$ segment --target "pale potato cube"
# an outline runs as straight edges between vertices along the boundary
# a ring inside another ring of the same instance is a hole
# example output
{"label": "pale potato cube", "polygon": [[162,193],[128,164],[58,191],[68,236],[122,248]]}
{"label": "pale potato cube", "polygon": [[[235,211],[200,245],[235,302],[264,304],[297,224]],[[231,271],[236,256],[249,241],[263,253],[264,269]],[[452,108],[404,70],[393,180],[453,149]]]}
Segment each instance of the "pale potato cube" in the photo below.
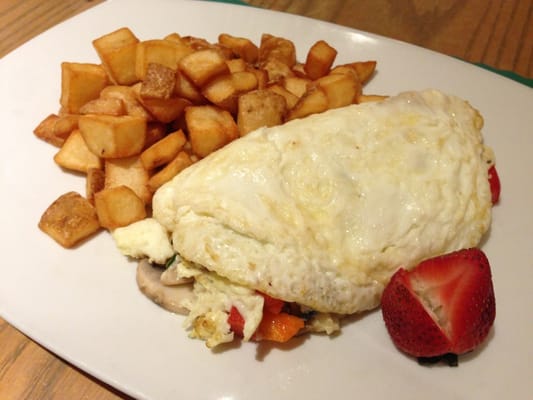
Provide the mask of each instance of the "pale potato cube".
{"label": "pale potato cube", "polygon": [[102,168],[102,160],[92,152],[88,147],[80,131],[77,129],[72,132],[58,152],[55,154],[54,159],[55,163],[66,169],[84,173],[86,173],[89,168]]}
{"label": "pale potato cube", "polygon": [[147,204],[151,201],[152,195],[147,186],[149,178],[148,172],[143,168],[139,155],[125,158],[109,159],[105,161],[105,175],[104,188],[107,189],[119,186],[126,186],[133,190],[139,198],[140,198]]}
{"label": "pale potato cube", "polygon": [[79,108],[89,101],[98,98],[101,90],[108,85],[108,79],[107,74],[102,66],[94,64],[63,62],[61,65],[61,93],[60,102],[63,112],[68,113],[75,114],[79,113]]}
{"label": "pale potato cube", "polygon": [[141,153],[140,160],[145,170],[150,171],[173,160],[178,154],[186,143],[187,139],[182,130],[178,130],[169,134]]}
{"label": "pale potato cube", "polygon": [[293,93],[288,90],[284,87],[279,84],[268,85],[267,90],[271,91],[284,97],[286,102],[286,108],[288,109],[292,109],[297,103],[299,101],[299,97],[298,97]]}
{"label": "pale potato cube", "polygon": [[92,235],[100,229],[100,225],[95,208],[91,205],[89,201],[76,192],[69,192],[62,195],[51,204],[43,214],[38,225],[40,229],[52,238],[63,247],[70,248]]}
{"label": "pale potato cube", "polygon": [[137,43],[139,43],[139,39],[128,28],[124,27],[102,36],[96,39],[92,42],[102,63],[112,82],[121,85],[130,85],[138,81],[135,68],[136,60]]}
{"label": "pale potato cube", "polygon": [[81,116],[79,120],[79,128],[88,147],[94,154],[102,158],[116,158],[127,157],[138,154],[143,150],[146,134],[146,121],[144,118],[128,116],[117,116],[97,115],[92,114]]}
{"label": "pale potato cube", "polygon": [[120,227],[125,226],[137,221],[144,219],[146,216],[145,202],[137,196],[133,190],[126,186],[119,186],[102,190],[95,194],[94,198],[96,211],[100,225],[110,230]]}

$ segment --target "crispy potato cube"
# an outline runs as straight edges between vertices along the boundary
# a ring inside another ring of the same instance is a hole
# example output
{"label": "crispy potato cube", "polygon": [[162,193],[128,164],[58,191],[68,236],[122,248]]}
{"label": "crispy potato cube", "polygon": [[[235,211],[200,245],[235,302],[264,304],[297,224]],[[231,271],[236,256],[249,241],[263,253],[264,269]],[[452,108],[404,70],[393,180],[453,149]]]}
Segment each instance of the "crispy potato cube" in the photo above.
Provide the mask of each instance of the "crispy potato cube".
{"label": "crispy potato cube", "polygon": [[175,95],[178,97],[184,98],[189,100],[196,105],[206,103],[206,100],[203,96],[200,89],[195,86],[184,74],[177,70],[176,76]]}
{"label": "crispy potato cube", "polygon": [[102,66],[96,64],[63,62],[61,65],[61,94],[60,103],[64,112],[74,114],[79,113],[79,108],[89,101],[98,98],[101,90],[108,85],[108,79],[107,74]]}
{"label": "crispy potato cube", "polygon": [[170,98],[174,91],[176,80],[175,70],[156,63],[149,63],[147,69],[145,78],[142,83],[140,90],[140,96],[144,99],[148,98],[165,99]]}
{"label": "crispy potato cube", "polygon": [[243,136],[252,131],[263,126],[270,126],[279,125],[283,122],[283,118],[287,110],[287,106],[285,97],[267,89],[252,91],[239,97],[239,108],[237,120],[240,135]]}
{"label": "crispy potato cube", "polygon": [[287,120],[291,120],[297,118],[302,118],[312,114],[319,113],[324,111],[328,109],[329,102],[326,93],[319,86],[314,86],[309,88],[305,95],[300,98],[300,99],[293,109],[290,110]]}
{"label": "crispy potato cube", "polygon": [[229,69],[224,58],[219,51],[212,49],[207,49],[194,52],[181,59],[179,66],[180,71],[190,79],[197,87],[201,87],[210,80],[219,75],[229,73]]}
{"label": "crispy potato cube", "polygon": [[105,188],[105,173],[103,169],[95,168],[88,168],[86,176],[86,183],[85,187],[86,191],[86,197],[89,202],[94,206],[94,194]]}
{"label": "crispy potato cube", "polygon": [[236,89],[239,93],[247,92],[258,88],[258,80],[255,73],[248,71],[238,71],[231,74],[234,85]]}
{"label": "crispy potato cube", "polygon": [[139,42],[137,46],[136,61],[136,75],[139,80],[144,80],[146,75],[149,63],[157,63],[165,66],[171,69],[176,70],[179,62],[182,58],[194,51],[193,49],[182,41],[158,39],[150,40]]}
{"label": "crispy potato cube", "polygon": [[365,61],[363,62],[355,62],[335,67],[332,71],[337,71],[342,68],[349,68],[353,69],[356,73],[360,81],[363,85],[370,79],[374,72],[376,67],[376,61]]}
{"label": "crispy potato cube", "polygon": [[219,107],[228,111],[233,114],[236,112],[237,106],[237,91],[231,74],[225,74],[214,79],[204,86],[202,90],[202,95],[211,102]]}
{"label": "crispy potato cube", "polygon": [[235,59],[226,60],[226,63],[228,66],[230,73],[246,71],[248,67],[248,64],[241,58],[233,58]]}
{"label": "crispy potato cube", "polygon": [[274,84],[268,86],[267,90],[271,91],[284,97],[286,102],[286,107],[287,109],[291,109],[296,105],[299,100],[299,97],[298,97],[294,94],[279,84]]}
{"label": "crispy potato cube", "polygon": [[148,189],[147,185],[149,177],[148,172],[144,169],[139,156],[126,157],[128,158],[110,159],[105,161],[105,177],[104,188],[107,189],[119,186],[126,186],[133,190],[137,196],[147,204],[151,201],[152,194]]}
{"label": "crispy potato cube", "polygon": [[146,149],[155,143],[163,138],[167,133],[167,128],[166,124],[156,121],[152,121],[147,123],[146,134],[145,144],[143,149]]}
{"label": "crispy potato cube", "polygon": [[183,131],[179,130],[169,134],[165,137],[141,153],[140,160],[145,170],[150,171],[173,160],[182,149],[185,144],[187,139]]}
{"label": "crispy potato cube", "polygon": [[175,120],[181,116],[185,108],[191,105],[190,101],[184,98],[174,97],[166,99],[151,98],[141,99],[141,103],[157,121],[164,123],[169,123]]}
{"label": "crispy potato cube", "polygon": [[296,49],[293,42],[287,39],[264,33],[261,37],[258,58],[259,63],[262,64],[266,61],[272,59],[276,59],[281,62],[290,67],[294,66],[296,62]]}
{"label": "crispy potato cube", "polygon": [[370,94],[364,95],[365,94],[360,94],[357,98],[356,103],[375,102],[382,101],[388,98],[390,96],[382,95],[374,95]]}
{"label": "crispy potato cube", "polygon": [[144,118],[128,116],[117,116],[97,115],[91,114],[82,116],[79,118],[79,128],[84,139],[89,149],[96,155],[102,158],[116,158],[127,157],[141,153],[144,146],[146,134],[146,121]]}
{"label": "crispy potato cube", "polygon": [[66,114],[59,116],[55,114],[50,114],[35,128],[34,133],[37,137],[57,147],[61,147],[64,143],[66,139],[71,133],[74,130],[78,128],[78,123],[79,115]]}
{"label": "crispy potato cube", "polygon": [[180,172],[193,163],[191,157],[184,151],[182,151],[171,161],[162,169],[155,174],[149,179],[148,186],[151,191],[154,192],[161,186],[165,183],[169,181]]}
{"label": "crispy potato cube", "polygon": [[239,137],[238,127],[230,113],[215,106],[204,105],[206,106],[198,106],[188,107],[185,111],[185,120],[193,153],[202,158],[233,140]]}
{"label": "crispy potato cube", "polygon": [[95,194],[94,198],[95,202],[96,213],[101,226],[110,230],[127,225],[145,218],[146,214],[145,203],[137,196],[133,190],[126,186],[118,186],[107,189],[104,189]]}
{"label": "crispy potato cube", "polygon": [[281,61],[275,58],[269,59],[264,62],[261,67],[263,70],[267,72],[269,82],[276,82],[286,78],[294,76],[292,69],[287,65]]}
{"label": "crispy potato cube", "polygon": [[336,108],[348,105],[354,103],[361,92],[361,83],[353,75],[345,74],[329,74],[315,81],[315,84],[319,86],[325,92],[328,99],[328,109]]}
{"label": "crispy potato cube", "polygon": [[327,75],[337,55],[337,50],[332,47],[326,42],[323,40],[319,40],[311,47],[307,55],[305,64],[304,65],[304,70],[308,77],[314,80]]}
{"label": "crispy potato cube", "polygon": [[288,77],[282,81],[283,86],[288,90],[299,98],[303,96],[307,92],[309,84],[313,81],[307,78],[295,77]]}
{"label": "crispy potato cube", "polygon": [[248,67],[247,71],[252,72],[256,77],[257,83],[257,87],[258,89],[262,89],[266,87],[268,83],[269,78],[268,73],[267,71],[262,69]]}
{"label": "crispy potato cube", "polygon": [[98,114],[119,116],[127,113],[126,107],[124,103],[121,99],[117,98],[99,98],[90,101],[82,106],[79,111],[80,114]]}
{"label": "crispy potato cube", "polygon": [[55,163],[64,168],[70,170],[86,173],[89,168],[102,168],[102,162],[100,158],[90,151],[82,136],[80,131],[76,129],[71,134],[57,153],[55,154],[54,159]]}
{"label": "crispy potato cube", "polygon": [[149,120],[151,116],[148,112],[140,103],[135,92],[134,87],[131,86],[115,85],[105,87],[100,94],[100,99],[120,99],[124,104],[127,115],[143,118]]}
{"label": "crispy potato cube", "polygon": [[91,205],[89,201],[76,192],[69,192],[62,195],[52,203],[42,215],[38,225],[41,230],[52,238],[63,247],[70,248],[92,235],[100,229],[100,225],[97,216],[95,208]]}
{"label": "crispy potato cube", "polygon": [[130,85],[138,81],[135,69],[137,45],[140,41],[128,28],[124,27],[102,36],[96,39],[92,42],[95,49],[101,61],[103,66],[113,83],[121,85]]}
{"label": "crispy potato cube", "polygon": [[259,50],[257,46],[253,42],[246,38],[236,37],[225,33],[221,33],[218,38],[218,42],[222,45],[230,49],[238,58],[242,59],[246,62],[252,64],[256,62],[258,58]]}

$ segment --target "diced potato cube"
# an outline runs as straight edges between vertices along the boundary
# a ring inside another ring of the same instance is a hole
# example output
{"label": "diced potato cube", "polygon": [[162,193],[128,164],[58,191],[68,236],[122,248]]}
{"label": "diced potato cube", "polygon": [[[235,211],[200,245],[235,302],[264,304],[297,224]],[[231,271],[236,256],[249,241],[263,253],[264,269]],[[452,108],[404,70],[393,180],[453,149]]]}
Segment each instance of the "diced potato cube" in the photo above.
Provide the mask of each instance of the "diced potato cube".
{"label": "diced potato cube", "polygon": [[290,120],[297,118],[302,118],[312,114],[319,113],[327,110],[329,105],[328,98],[324,90],[317,86],[314,86],[309,88],[307,92],[300,99],[296,105],[290,111],[287,119]]}
{"label": "diced potato cube", "polygon": [[161,186],[165,183],[169,181],[180,172],[193,163],[192,158],[184,151],[180,151],[177,156],[162,169],[155,174],[149,179],[148,186],[151,191],[154,192]]}
{"label": "diced potato cube", "polygon": [[127,112],[124,102],[118,98],[98,98],[90,101],[81,107],[79,111],[80,114],[95,114],[112,115],[116,116],[125,115]]}
{"label": "diced potato cube", "polygon": [[200,89],[195,86],[185,75],[178,70],[176,75],[175,96],[183,98],[190,100],[195,105],[206,103],[206,100],[203,96]]}
{"label": "diced potato cube", "polygon": [[100,225],[97,216],[95,208],[91,205],[89,201],[76,192],[69,192],[62,195],[51,204],[43,214],[38,225],[40,229],[51,237],[63,247],[70,248],[92,235],[100,229]]}
{"label": "diced potato cube", "polygon": [[345,72],[346,68],[352,69],[357,75],[359,80],[363,85],[370,79],[374,72],[376,67],[376,61],[365,61],[363,62],[355,62],[347,64],[340,65],[335,67],[331,70],[332,73]]}
{"label": "diced potato cube", "polygon": [[180,71],[188,77],[197,87],[201,87],[210,80],[219,75],[229,73],[229,69],[224,58],[219,51],[212,49],[207,49],[194,52],[181,59],[179,66]]}
{"label": "diced potato cube", "polygon": [[105,173],[103,169],[95,168],[88,168],[86,176],[86,183],[85,187],[86,191],[86,197],[89,202],[94,205],[94,194],[105,188]]}
{"label": "diced potato cube", "polygon": [[96,64],[63,62],[61,65],[61,94],[60,103],[64,112],[74,114],[79,113],[79,108],[89,101],[98,98],[102,89],[108,85],[108,79],[107,74],[102,66]]}
{"label": "diced potato cube", "polygon": [[144,146],[146,134],[146,121],[144,118],[128,116],[117,116],[97,115],[91,114],[82,116],[79,118],[79,128],[88,147],[94,154],[102,158],[116,158],[127,157],[141,153]]}
{"label": "diced potato cube", "polygon": [[162,165],[166,164],[175,158],[184,146],[187,140],[183,131],[179,130],[171,133],[147,149],[143,151],[140,156],[140,160],[145,170],[150,171]]}
{"label": "diced potato cube", "polygon": [[146,137],[144,147],[143,149],[146,149],[155,143],[160,140],[165,136],[167,132],[167,128],[166,124],[157,121],[147,122]]}
{"label": "diced potato cube", "polygon": [[217,107],[205,105],[207,106],[198,106],[188,107],[185,111],[185,119],[193,153],[202,158],[233,140],[239,137],[238,128],[233,118],[230,113]]}
{"label": "diced potato cube", "polygon": [[283,118],[287,109],[286,101],[284,97],[267,89],[248,92],[239,97],[239,108],[237,120],[240,135],[243,136],[252,131],[263,126],[272,126],[279,125],[283,122]]}
{"label": "diced potato cube", "polygon": [[136,75],[139,80],[144,80],[146,75],[147,68],[150,63],[157,63],[165,66],[171,69],[176,70],[180,60],[187,55],[193,52],[193,49],[182,41],[155,39],[153,40],[148,40],[138,43],[136,57]]}
{"label": "diced potato cube", "polygon": [[314,80],[324,76],[328,74],[337,54],[337,50],[332,47],[326,42],[323,40],[319,40],[312,46],[307,55],[306,61],[304,65],[304,70],[309,77]]}
{"label": "diced potato cube", "polygon": [[281,37],[277,37],[266,33],[261,36],[258,58],[259,63],[262,64],[266,61],[272,59],[276,59],[290,67],[294,66],[296,62],[296,49],[293,42],[287,39]]}
{"label": "diced potato cube", "polygon": [[149,98],[166,99],[170,98],[174,91],[176,80],[175,70],[156,63],[149,63],[147,69],[145,78],[142,83],[140,91],[140,96],[144,99]]}
{"label": "diced potato cube", "polygon": [[135,67],[137,46],[139,39],[128,28],[124,27],[102,36],[93,41],[93,45],[96,50],[99,57],[112,82],[121,85],[129,85],[134,83],[139,80],[136,75]]}
{"label": "diced potato cube", "polygon": [[345,74],[330,74],[316,80],[314,83],[324,90],[328,99],[328,109],[336,108],[348,105],[354,103],[361,92],[361,83],[353,75]]}
{"label": "diced potato cube", "polygon": [[308,78],[294,77],[288,77],[283,80],[282,84],[287,90],[294,94],[299,98],[303,96],[307,91],[309,85],[312,81]]}
{"label": "diced potato cube", "polygon": [[382,101],[388,98],[390,96],[382,95],[362,94],[360,94],[357,98],[356,103],[375,102]]}
{"label": "diced potato cube", "polygon": [[274,58],[266,60],[263,64],[261,68],[267,72],[269,82],[276,82],[286,78],[294,76],[294,74],[291,68],[280,60]]}
{"label": "diced potato cube", "polygon": [[140,103],[137,98],[136,93],[133,86],[114,85],[105,87],[100,94],[100,99],[117,99],[121,100],[124,104],[127,115],[143,118],[147,120],[151,117],[149,113],[144,108]]}
{"label": "diced potato cube", "polygon": [[57,147],[61,147],[72,131],[78,128],[78,123],[79,115],[67,114],[59,116],[55,114],[50,114],[35,128],[34,133],[36,136]]}
{"label": "diced potato cube", "polygon": [[235,59],[226,60],[226,63],[228,66],[230,73],[239,72],[241,72],[247,70],[248,66],[248,64],[241,58],[233,58]]}
{"label": "diced potato cube", "polygon": [[271,91],[284,97],[286,101],[286,107],[287,109],[291,109],[296,105],[299,100],[299,97],[298,97],[293,93],[288,90],[284,87],[279,84],[274,84],[268,86],[267,90]]}
{"label": "diced potato cube", "polygon": [[218,42],[222,45],[228,48],[239,58],[243,60],[248,63],[255,63],[258,57],[259,51],[258,47],[250,40],[246,38],[236,37],[225,33],[221,33],[218,38]]}
{"label": "diced potato cube", "polygon": [[66,169],[86,173],[89,168],[102,168],[102,162],[100,158],[90,151],[82,136],[80,131],[75,129],[67,139],[61,148],[54,157],[54,161],[60,166]]}
{"label": "diced potato cube", "polygon": [[175,120],[181,116],[185,108],[191,105],[190,101],[184,98],[172,97],[173,98],[163,99],[151,98],[141,99],[142,104],[158,122],[169,123]]}
{"label": "diced potato cube", "polygon": [[96,193],[94,197],[96,212],[101,226],[110,230],[127,225],[145,218],[146,214],[145,203],[137,196],[133,190],[126,186],[119,186],[106,189],[104,189]]}
{"label": "diced potato cube", "polygon": [[139,198],[140,198],[147,204],[151,201],[152,195],[147,186],[149,177],[148,173],[143,167],[139,155],[125,158],[109,159],[105,161],[105,177],[104,188],[107,189],[119,186],[126,186],[133,190]]}

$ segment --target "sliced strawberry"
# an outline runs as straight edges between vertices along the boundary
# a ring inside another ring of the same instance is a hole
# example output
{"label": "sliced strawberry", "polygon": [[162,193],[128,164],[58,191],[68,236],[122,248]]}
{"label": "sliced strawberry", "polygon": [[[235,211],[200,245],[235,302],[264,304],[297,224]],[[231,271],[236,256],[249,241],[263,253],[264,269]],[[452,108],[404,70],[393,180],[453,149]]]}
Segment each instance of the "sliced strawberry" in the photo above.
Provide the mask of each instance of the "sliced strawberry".
{"label": "sliced strawberry", "polygon": [[498,203],[500,195],[501,189],[501,185],[500,181],[499,176],[495,167],[495,165],[493,165],[489,168],[488,172],[490,189],[491,190],[492,204],[494,204]]}
{"label": "sliced strawberry", "polygon": [[410,272],[400,269],[394,274],[382,297],[382,314],[392,340],[399,349],[415,357],[433,357],[449,353],[462,354],[475,348],[485,339],[495,319],[495,300],[489,263],[485,255],[481,250],[473,248],[458,251],[424,261]]}

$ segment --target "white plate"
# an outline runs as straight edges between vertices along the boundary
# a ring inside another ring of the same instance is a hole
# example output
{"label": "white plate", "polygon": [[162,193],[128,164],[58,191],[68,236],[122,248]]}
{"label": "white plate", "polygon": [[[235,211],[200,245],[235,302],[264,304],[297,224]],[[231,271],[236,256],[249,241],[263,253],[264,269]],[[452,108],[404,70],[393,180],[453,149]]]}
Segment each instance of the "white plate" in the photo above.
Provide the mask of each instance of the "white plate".
{"label": "white plate", "polygon": [[[532,392],[533,320],[530,313],[533,302],[533,191],[531,183],[533,136],[533,90],[475,66],[422,49],[346,28],[286,14],[215,3],[171,1],[112,0],[49,30],[0,61],[2,128],[0,165],[2,250],[4,262],[0,263],[0,315],[32,338],[89,373],[138,398],[162,399],[179,398],[227,399],[366,398],[426,399],[525,398]],[[188,339],[181,327],[182,318],[163,311],[141,295],[134,282],[134,266],[118,253],[110,236],[104,233],[74,250],[64,250],[36,228],[42,211],[60,194],[70,190],[85,191],[83,178],[62,172],[51,161],[56,149],[32,136],[32,130],[44,116],[59,109],[60,61],[98,62],[90,40],[126,25],[141,39],[157,38],[173,32],[215,40],[219,32],[250,37],[257,43],[263,31],[295,40],[301,61],[311,43],[323,38],[339,50],[338,62],[378,59],[378,73],[367,87],[367,92],[392,94],[405,90],[434,87],[466,98],[485,115],[485,133],[486,141],[495,149],[503,190],[501,202],[494,210],[493,230],[483,247],[492,264],[497,301],[497,319],[488,343],[479,351],[462,359],[459,368],[422,367],[394,349],[377,311],[347,325],[338,338],[311,336],[292,348],[260,346],[248,343],[226,352],[210,352],[202,342]]]}

